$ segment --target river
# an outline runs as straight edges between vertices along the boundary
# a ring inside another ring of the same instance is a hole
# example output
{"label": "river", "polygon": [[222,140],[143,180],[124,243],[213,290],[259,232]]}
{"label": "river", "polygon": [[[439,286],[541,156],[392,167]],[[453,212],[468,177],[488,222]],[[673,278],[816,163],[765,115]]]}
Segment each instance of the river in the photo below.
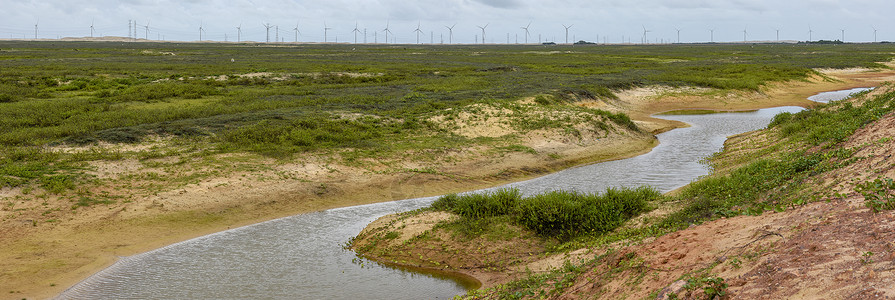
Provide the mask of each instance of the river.
{"label": "river", "polygon": [[[334,209],[283,218],[221,232],[189,240],[137,255],[122,258],[110,267],[99,272],[62,293],[58,299],[235,299],[258,298],[293,299],[447,299],[464,292],[475,284],[457,277],[395,269],[367,261],[359,261],[353,252],[341,247],[372,221],[384,215],[425,207],[436,199],[429,197],[383,203]],[[650,185],[665,193],[685,185],[711,171],[700,160],[721,149],[728,136],[763,128],[779,112],[798,112],[800,107],[779,107],[748,112],[695,115],[665,115],[656,117],[690,123],[692,127],[677,129],[658,135],[660,144],[649,153],[632,158],[577,167],[541,177],[504,186],[517,188],[527,195],[558,189],[600,193],[608,187],[634,187]],[[820,94],[821,101],[843,98],[857,89],[835,95]]]}

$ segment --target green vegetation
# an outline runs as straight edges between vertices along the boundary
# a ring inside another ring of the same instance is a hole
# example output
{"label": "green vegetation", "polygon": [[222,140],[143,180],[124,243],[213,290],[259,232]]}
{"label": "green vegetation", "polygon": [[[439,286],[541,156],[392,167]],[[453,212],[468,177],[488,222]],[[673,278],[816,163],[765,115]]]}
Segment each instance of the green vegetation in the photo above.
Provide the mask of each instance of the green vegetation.
{"label": "green vegetation", "polygon": [[474,229],[465,232],[480,232],[484,230],[474,228],[491,225],[490,218],[498,218],[502,221],[510,221],[545,236],[568,240],[584,235],[600,234],[611,231],[629,219],[647,210],[649,202],[658,200],[662,196],[654,189],[643,187],[636,189],[608,189],[604,194],[587,194],[563,191],[555,191],[522,198],[520,191],[513,189],[504,189],[489,193],[458,195],[454,194],[443,196],[431,205],[432,209],[452,212],[461,216],[457,223],[468,224],[462,227]]}
{"label": "green vegetation", "polygon": [[872,181],[863,182],[856,185],[856,190],[864,196],[866,206],[870,208],[875,212],[879,212],[885,210],[891,210],[895,209],[895,180],[888,178],[878,178]]}
{"label": "green vegetation", "polygon": [[708,274],[703,274],[695,277],[691,276],[686,279],[687,283],[683,288],[691,293],[696,290],[702,290],[703,295],[702,299],[714,299],[717,297],[723,299],[727,294],[728,283],[722,278]]}
{"label": "green vegetation", "polygon": [[117,155],[112,153],[62,153],[45,150],[47,145],[77,145],[105,142],[115,144],[136,143],[161,136],[203,156],[216,153],[249,152],[280,158],[311,152],[334,153],[354,162],[414,151],[436,151],[490,142],[499,147],[513,145],[513,140],[498,142],[460,137],[432,118],[452,114],[477,104],[524,111],[515,101],[529,96],[548,110],[569,112],[551,117],[526,117],[512,124],[516,130],[566,127],[571,115],[594,124],[596,130],[608,131],[618,125],[624,128],[637,128],[626,115],[577,107],[569,103],[593,99],[613,100],[617,90],[646,85],[686,86],[754,90],[771,81],[802,80],[816,73],[810,68],[884,67],[877,63],[892,59],[894,45],[777,45],[557,46],[553,47],[529,46],[314,45],[275,46],[244,44],[76,42],[41,42],[1,41],[0,50],[0,186],[40,185],[56,193],[81,179],[75,169],[81,161]]}

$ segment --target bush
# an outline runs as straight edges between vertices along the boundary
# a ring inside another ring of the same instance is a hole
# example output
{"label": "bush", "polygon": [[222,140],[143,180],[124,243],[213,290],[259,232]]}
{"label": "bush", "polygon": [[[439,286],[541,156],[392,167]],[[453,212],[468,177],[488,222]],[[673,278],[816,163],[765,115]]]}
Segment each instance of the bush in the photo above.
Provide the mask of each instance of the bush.
{"label": "bush", "polygon": [[461,222],[474,225],[487,224],[486,219],[494,217],[510,216],[512,221],[542,235],[554,237],[565,240],[588,234],[599,234],[611,231],[629,219],[647,210],[649,202],[661,198],[661,193],[647,186],[635,189],[608,189],[603,195],[563,191],[554,191],[525,198],[515,189],[505,189],[483,194],[471,194],[459,196],[455,194],[443,196],[434,202],[431,207],[433,209],[453,212],[461,216]]}
{"label": "bush", "polygon": [[460,195],[452,194],[441,197],[430,206],[437,210],[450,211],[464,217],[476,219],[506,215],[510,213],[522,197],[518,189],[502,189],[495,191],[482,194],[472,194]]}
{"label": "bush", "polygon": [[648,202],[662,197],[660,193],[654,189],[646,187],[636,189],[609,189],[602,195],[562,191],[556,191],[542,194],[527,198],[520,202],[515,211],[518,223],[543,235],[557,236],[561,239],[569,239],[585,234],[599,234],[611,231],[629,219],[648,209]]}
{"label": "bush", "polygon": [[878,178],[873,181],[869,181],[857,184],[855,190],[862,194],[865,200],[865,205],[876,213],[885,210],[891,210],[895,209],[895,180],[888,178]]}

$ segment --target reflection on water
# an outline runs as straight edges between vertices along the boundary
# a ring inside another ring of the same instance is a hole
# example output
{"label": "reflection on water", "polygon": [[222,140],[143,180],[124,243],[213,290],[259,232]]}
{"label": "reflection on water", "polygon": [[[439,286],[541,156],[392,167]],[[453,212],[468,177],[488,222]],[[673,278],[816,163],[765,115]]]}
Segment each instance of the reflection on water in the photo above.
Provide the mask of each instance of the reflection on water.
{"label": "reflection on water", "polygon": [[[62,299],[104,298],[127,299],[165,298],[192,299],[275,298],[286,299],[445,299],[464,292],[470,286],[457,280],[394,269],[368,262],[361,267],[352,261],[356,258],[353,252],[344,250],[340,247],[370,222],[383,215],[424,207],[434,201],[434,197],[335,209],[289,217],[217,233],[183,242],[142,254],[124,258],[109,268],[98,273],[60,295]],[[798,107],[784,107],[745,113],[725,113],[702,115],[660,116],[664,118],[691,123],[692,127],[673,130],[659,135],[660,144],[649,153],[633,158],[578,167],[542,177],[509,185],[528,195],[558,189],[598,193],[608,187],[631,187],[650,185],[664,192],[683,186],[710,171],[699,160],[719,150],[728,136],[764,127],[776,113],[800,111]]]}

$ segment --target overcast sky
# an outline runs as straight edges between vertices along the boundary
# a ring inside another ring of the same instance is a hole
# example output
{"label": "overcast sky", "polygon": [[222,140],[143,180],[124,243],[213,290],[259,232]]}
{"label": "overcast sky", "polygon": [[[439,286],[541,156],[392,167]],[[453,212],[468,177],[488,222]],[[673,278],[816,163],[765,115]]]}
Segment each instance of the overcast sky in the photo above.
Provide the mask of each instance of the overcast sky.
{"label": "overcast sky", "polygon": [[[645,26],[649,42],[675,42],[680,28],[680,42],[708,42],[712,37],[710,29],[714,29],[714,42],[743,42],[744,30],[748,41],[775,40],[778,28],[780,40],[840,40],[844,28],[846,42],[874,42],[874,26],[877,30],[877,40],[895,40],[895,0],[635,0],[570,0],[548,1],[522,0],[224,0],[38,0],[34,1],[0,0],[0,38],[34,38],[36,23],[39,38],[79,37],[90,36],[90,27],[93,23],[95,36],[128,36],[128,22],[134,19],[138,25],[137,37],[146,38],[153,39],[198,41],[200,24],[205,30],[204,40],[237,40],[237,26],[242,25],[241,40],[266,41],[265,23],[275,26],[270,31],[271,42],[278,35],[282,41],[294,42],[296,23],[300,32],[297,40],[304,42],[329,42],[353,42],[355,23],[360,32],[356,38],[362,43],[365,29],[368,42],[384,42],[386,24],[390,28],[389,42],[417,43],[417,35],[414,31],[419,23],[421,43],[450,41],[448,26],[456,24],[453,30],[453,43],[473,43],[477,37],[481,42],[482,30],[476,26],[486,26],[485,37],[487,43],[506,43],[508,34],[510,43],[525,41],[525,31],[520,28],[530,23],[528,42],[549,41],[566,42],[564,24],[570,26],[568,41],[582,40],[615,43],[626,41],[641,43]],[[332,29],[325,32],[323,24]]]}

